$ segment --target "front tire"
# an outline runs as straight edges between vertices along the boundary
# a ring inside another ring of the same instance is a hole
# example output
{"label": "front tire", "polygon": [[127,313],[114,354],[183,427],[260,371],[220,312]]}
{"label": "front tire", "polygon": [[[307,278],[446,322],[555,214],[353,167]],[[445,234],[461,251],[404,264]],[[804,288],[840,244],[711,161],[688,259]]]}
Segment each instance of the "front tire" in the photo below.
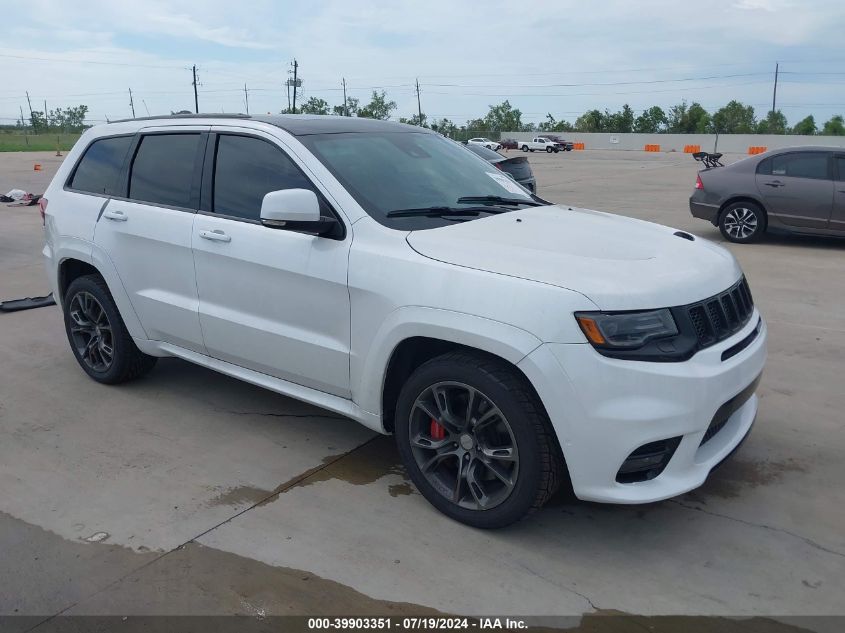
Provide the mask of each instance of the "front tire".
{"label": "front tire", "polygon": [[758,240],[765,231],[767,222],[766,214],[760,206],[752,202],[740,201],[727,206],[720,215],[718,226],[723,236],[729,241],[736,243],[750,243]]}
{"label": "front tire", "polygon": [[115,384],[134,379],[149,372],[158,359],[142,353],[134,343],[120,315],[108,288],[102,277],[98,275],[88,275],[75,279],[69,286],[64,297],[64,319],[67,336],[76,360],[85,372],[96,381],[106,384]]}
{"label": "front tire", "polygon": [[551,147],[547,147],[546,150],[547,153],[553,153],[551,152],[556,151]]}
{"label": "front tire", "polygon": [[437,357],[423,364],[409,378],[400,392],[396,410],[395,435],[399,452],[409,476],[423,496],[441,512],[458,521],[479,528],[497,528],[509,525],[542,506],[557,490],[565,472],[562,457],[546,413],[523,376],[502,361],[482,354],[455,352]]}

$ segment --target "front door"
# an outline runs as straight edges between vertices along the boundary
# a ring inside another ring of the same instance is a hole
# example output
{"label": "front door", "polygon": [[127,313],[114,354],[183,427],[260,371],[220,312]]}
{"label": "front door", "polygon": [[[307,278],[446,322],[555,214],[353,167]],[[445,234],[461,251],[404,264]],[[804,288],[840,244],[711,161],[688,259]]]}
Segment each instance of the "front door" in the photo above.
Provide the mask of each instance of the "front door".
{"label": "front door", "polygon": [[325,215],[333,213],[318,189],[273,138],[256,133],[247,135],[221,127],[209,140],[203,184],[203,209],[196,217],[192,240],[199,298],[199,311],[204,341],[210,355],[233,364],[336,395],[349,397],[350,306],[347,285],[347,267],[351,233],[339,240],[266,227],[259,220],[261,202],[266,192],[299,187],[316,191]]}
{"label": "front door", "polygon": [[832,209],[834,191],[829,152],[792,152],[773,156],[760,163],[756,177],[758,191],[763,198],[768,213],[776,216],[785,224],[798,227],[827,228]]}

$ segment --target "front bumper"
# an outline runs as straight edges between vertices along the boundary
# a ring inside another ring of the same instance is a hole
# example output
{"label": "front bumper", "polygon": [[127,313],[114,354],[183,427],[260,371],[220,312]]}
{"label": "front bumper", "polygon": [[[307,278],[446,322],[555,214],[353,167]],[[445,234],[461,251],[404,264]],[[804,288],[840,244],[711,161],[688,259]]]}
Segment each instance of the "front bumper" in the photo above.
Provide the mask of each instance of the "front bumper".
{"label": "front bumper", "polygon": [[[644,362],[609,358],[600,355],[588,344],[543,344],[518,364],[536,388],[549,414],[565,457],[576,496],[584,500],[618,503],[648,503],[676,496],[700,486],[713,468],[728,456],[748,434],[757,412],[759,398],[753,394],[732,411],[718,431],[702,444],[704,436],[721,407],[748,388],[761,374],[765,362],[767,329],[755,310],[747,325],[733,336],[696,354],[689,360],[677,363]],[[633,483],[618,483],[617,475],[623,463],[637,449],[647,444],[680,437],[674,453],[661,473],[652,479]],[[723,361],[721,354],[753,332],[760,321],[760,330],[755,339],[740,352]]]}

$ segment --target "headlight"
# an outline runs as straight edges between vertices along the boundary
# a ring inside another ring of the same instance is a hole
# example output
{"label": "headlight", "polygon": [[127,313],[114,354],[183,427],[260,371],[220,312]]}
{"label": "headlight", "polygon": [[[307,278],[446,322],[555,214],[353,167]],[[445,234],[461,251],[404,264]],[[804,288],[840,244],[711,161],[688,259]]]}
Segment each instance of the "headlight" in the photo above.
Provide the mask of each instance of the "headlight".
{"label": "headlight", "polygon": [[640,348],[651,340],[674,336],[679,333],[676,323],[669,308],[649,311],[637,312],[579,312],[574,314],[587,339],[597,348],[626,350]]}

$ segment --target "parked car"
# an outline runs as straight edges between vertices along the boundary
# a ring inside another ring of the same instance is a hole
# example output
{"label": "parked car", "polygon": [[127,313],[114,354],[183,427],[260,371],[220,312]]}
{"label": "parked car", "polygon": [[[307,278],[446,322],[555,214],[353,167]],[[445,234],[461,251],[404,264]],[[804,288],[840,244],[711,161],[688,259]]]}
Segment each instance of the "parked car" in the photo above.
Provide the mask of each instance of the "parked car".
{"label": "parked car", "polygon": [[567,141],[561,137],[557,135],[550,134],[546,134],[545,137],[554,142],[561,150],[566,151],[572,151],[574,147],[573,142]]}
{"label": "parked car", "polygon": [[485,138],[477,137],[479,138],[473,138],[468,140],[466,144],[471,145],[482,146],[495,151],[502,148],[501,144],[495,141]]}
{"label": "parked car", "polygon": [[560,147],[553,141],[544,137],[536,137],[529,141],[520,141],[520,147],[523,152],[533,152],[537,150],[556,153],[560,151]]}
{"label": "parked car", "polygon": [[723,167],[713,167],[699,171],[689,204],[692,215],[709,221],[719,228],[725,238],[731,242],[748,243],[757,240],[768,230],[779,230],[796,233],[845,236],[845,148],[817,147],[796,147],[772,151],[752,156]]}
{"label": "parked car", "polygon": [[392,433],[410,478],[425,498],[450,517],[486,529],[507,525],[542,505],[564,481],[580,499],[619,503],[648,503],[696,489],[748,434],[759,404],[754,392],[766,357],[766,329],[737,260],[723,247],[670,228],[605,213],[544,203],[455,143],[424,128],[362,118],[305,115],[275,116],[196,115],[129,120],[89,128],[68,154],[41,200],[47,270],[74,357],[90,378],[110,385],[149,373],[160,356],[174,356],[341,414],[381,433]]}
{"label": "parked car", "polygon": [[503,139],[499,142],[503,149],[518,149],[519,145],[517,140],[508,138],[509,139]]}
{"label": "parked car", "polygon": [[468,149],[490,163],[498,169],[510,175],[513,179],[532,193],[536,193],[536,182],[528,159],[524,156],[519,156],[508,158],[498,153],[481,146],[475,145],[467,145]]}

